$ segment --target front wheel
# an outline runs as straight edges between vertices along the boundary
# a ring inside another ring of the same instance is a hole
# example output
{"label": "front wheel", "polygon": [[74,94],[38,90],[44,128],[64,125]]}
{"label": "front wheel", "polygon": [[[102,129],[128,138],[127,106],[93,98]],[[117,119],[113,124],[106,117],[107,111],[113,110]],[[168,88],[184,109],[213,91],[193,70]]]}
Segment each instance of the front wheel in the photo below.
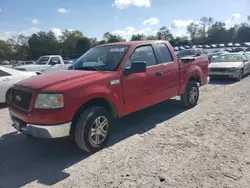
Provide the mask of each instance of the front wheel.
{"label": "front wheel", "polygon": [[108,111],[104,108],[103,107],[93,106],[95,107],[90,107],[83,111],[78,120],[76,123],[75,134],[75,140],[79,148],[88,152],[92,153],[97,151],[103,148],[107,142],[109,137],[110,131],[110,126],[112,118]]}
{"label": "front wheel", "polygon": [[195,82],[189,82],[187,85],[185,93],[181,95],[181,100],[183,100],[185,105],[187,108],[191,108],[197,105],[197,104],[199,97],[199,88],[197,83]]}
{"label": "front wheel", "polygon": [[240,71],[239,75],[236,79],[237,81],[241,81],[241,80],[243,76],[243,71],[244,73],[243,69],[241,70]]}

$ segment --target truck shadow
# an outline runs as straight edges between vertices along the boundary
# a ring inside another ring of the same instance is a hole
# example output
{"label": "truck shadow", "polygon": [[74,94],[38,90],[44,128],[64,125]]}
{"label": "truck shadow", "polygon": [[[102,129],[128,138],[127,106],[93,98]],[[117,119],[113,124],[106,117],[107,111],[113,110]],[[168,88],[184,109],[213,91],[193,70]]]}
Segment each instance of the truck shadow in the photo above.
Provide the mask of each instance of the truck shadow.
{"label": "truck shadow", "polygon": [[7,103],[0,103],[0,109],[3,109],[8,107]]}
{"label": "truck shadow", "polygon": [[[24,135],[16,132],[11,132],[0,137],[0,187],[21,187],[29,183],[36,181],[41,184],[48,185],[53,185],[69,177],[71,175],[64,170],[79,162],[84,163],[84,159],[92,156],[79,150],[72,138],[66,138],[50,140],[28,138]],[[136,134],[142,134],[154,128],[157,124],[172,118],[185,111],[182,101],[172,99],[167,101],[130,115],[121,119],[118,125],[113,129],[113,133],[107,147],[109,147],[127,138]]]}
{"label": "truck shadow", "polygon": [[[210,77],[211,80],[210,80],[209,84],[212,85],[227,85],[236,83],[239,82],[234,79],[226,78],[221,77],[223,78],[214,77]],[[244,75],[242,79],[244,79],[250,76],[250,74],[246,74],[248,75]]]}
{"label": "truck shadow", "polygon": [[211,85],[227,85],[237,83],[237,81],[229,78],[211,78],[210,82],[208,83]]}

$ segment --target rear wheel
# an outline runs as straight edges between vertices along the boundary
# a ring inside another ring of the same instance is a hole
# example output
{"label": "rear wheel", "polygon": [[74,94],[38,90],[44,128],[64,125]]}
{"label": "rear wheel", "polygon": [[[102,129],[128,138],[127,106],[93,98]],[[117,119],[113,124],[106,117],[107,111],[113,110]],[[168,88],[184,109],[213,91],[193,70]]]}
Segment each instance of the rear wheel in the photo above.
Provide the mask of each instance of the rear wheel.
{"label": "rear wheel", "polygon": [[110,133],[110,127],[112,119],[111,115],[109,113],[105,108],[96,106],[92,106],[94,107],[90,107],[83,111],[83,112],[76,123],[75,134],[75,140],[79,148],[88,152],[95,152],[103,148],[106,144],[108,140]]}
{"label": "rear wheel", "polygon": [[197,104],[199,97],[199,88],[197,83],[192,81],[193,82],[189,82],[187,85],[185,93],[181,95],[181,100],[185,102],[184,103],[187,108],[191,108],[197,105]]}

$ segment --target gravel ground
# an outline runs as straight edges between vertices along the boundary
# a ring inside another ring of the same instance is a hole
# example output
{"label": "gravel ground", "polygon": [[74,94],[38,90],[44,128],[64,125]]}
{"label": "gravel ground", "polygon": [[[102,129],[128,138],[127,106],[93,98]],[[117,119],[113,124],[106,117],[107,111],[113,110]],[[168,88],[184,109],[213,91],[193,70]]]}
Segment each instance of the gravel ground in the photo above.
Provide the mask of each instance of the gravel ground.
{"label": "gravel ground", "polygon": [[185,110],[179,100],[173,99],[131,115],[122,119],[120,125],[116,127],[108,147],[92,155],[88,155],[78,149],[70,138],[51,140],[30,139],[16,132],[10,125],[7,109],[2,107],[0,111],[1,124],[0,131],[0,187],[44,187],[48,186],[59,187],[79,187],[83,188],[106,187],[139,187],[147,188],[166,187],[202,188],[200,187],[223,188],[249,187],[250,181],[250,77],[246,77],[239,83],[227,81],[217,82],[202,88],[199,105],[190,110]]}

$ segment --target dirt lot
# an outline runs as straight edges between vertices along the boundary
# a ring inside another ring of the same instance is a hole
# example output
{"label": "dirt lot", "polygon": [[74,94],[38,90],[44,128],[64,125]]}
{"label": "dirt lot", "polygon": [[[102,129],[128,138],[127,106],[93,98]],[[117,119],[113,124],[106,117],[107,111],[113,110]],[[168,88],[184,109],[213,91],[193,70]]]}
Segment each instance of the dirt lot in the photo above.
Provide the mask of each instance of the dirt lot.
{"label": "dirt lot", "polygon": [[21,134],[17,134],[10,125],[7,108],[0,109],[1,126],[0,131],[0,187],[43,187],[47,186],[62,187],[79,187],[84,188],[103,187],[153,187],[182,187],[186,188],[193,187],[225,187],[249,187],[250,181],[250,76],[238,83],[226,81],[209,85],[202,89],[199,105],[191,110],[185,110],[179,100],[170,100],[139,112],[122,119],[120,125],[115,128],[113,136],[107,148],[92,155],[87,155],[83,152],[79,151],[72,140],[68,138],[53,140],[30,139]]}

